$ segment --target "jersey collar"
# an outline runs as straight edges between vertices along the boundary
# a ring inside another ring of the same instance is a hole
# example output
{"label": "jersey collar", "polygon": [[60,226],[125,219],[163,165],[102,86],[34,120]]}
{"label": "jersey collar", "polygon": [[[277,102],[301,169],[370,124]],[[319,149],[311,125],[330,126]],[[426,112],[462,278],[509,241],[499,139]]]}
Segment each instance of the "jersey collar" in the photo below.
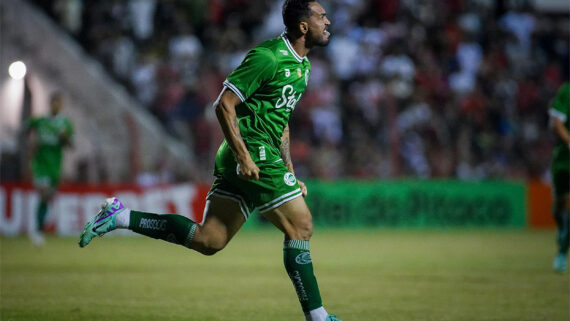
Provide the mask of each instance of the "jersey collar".
{"label": "jersey collar", "polygon": [[284,31],[281,35],[282,40],[283,40],[286,45],[288,49],[296,60],[300,63],[304,60],[308,59],[305,57],[300,57],[299,55],[294,49],[287,37],[285,32]]}

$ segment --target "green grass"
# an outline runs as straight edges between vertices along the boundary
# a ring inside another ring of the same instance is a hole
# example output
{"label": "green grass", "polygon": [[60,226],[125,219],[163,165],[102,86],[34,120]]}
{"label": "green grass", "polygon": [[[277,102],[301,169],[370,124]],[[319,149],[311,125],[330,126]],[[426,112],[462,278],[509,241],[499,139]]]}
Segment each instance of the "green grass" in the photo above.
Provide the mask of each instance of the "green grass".
{"label": "green grass", "polygon": [[[281,234],[274,230],[243,230],[225,250],[212,257],[204,257],[178,246],[142,237],[108,237],[97,239],[85,249],[79,249],[75,238],[49,238],[44,248],[34,248],[26,238],[1,238],[0,319],[5,320],[110,320],[195,320],[199,321],[218,320],[260,321],[275,320],[303,320],[293,288],[282,266]],[[313,259],[326,309],[347,321],[380,320],[384,321],[425,320],[441,321],[528,320],[569,321],[569,276],[552,273],[551,267],[554,251],[554,231],[400,231],[378,230],[317,230],[311,243]]]}

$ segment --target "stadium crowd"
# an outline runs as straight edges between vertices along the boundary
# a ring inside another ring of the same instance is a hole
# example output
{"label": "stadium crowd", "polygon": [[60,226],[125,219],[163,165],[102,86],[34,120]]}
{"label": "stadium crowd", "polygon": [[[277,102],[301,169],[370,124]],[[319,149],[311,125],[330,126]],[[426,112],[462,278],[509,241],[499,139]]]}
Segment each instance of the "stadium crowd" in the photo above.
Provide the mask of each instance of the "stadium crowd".
{"label": "stadium crowd", "polygon": [[[500,1],[447,0],[443,1],[381,0],[332,0],[322,2],[332,22],[332,38],[328,47],[314,50],[309,54],[312,70],[309,86],[291,118],[292,154],[297,175],[322,179],[418,177],[426,178],[493,179],[522,179],[547,176],[552,145],[547,113],[549,102],[562,82],[569,78],[569,14],[547,14],[534,10],[524,0],[510,6]],[[257,0],[195,0],[191,1],[157,0],[54,0],[37,2],[83,45],[87,52],[97,59],[152,113],[158,117],[170,133],[188,143],[196,154],[200,170],[208,174],[221,135],[211,105],[216,98],[228,73],[243,60],[248,47],[282,32],[281,1]]]}

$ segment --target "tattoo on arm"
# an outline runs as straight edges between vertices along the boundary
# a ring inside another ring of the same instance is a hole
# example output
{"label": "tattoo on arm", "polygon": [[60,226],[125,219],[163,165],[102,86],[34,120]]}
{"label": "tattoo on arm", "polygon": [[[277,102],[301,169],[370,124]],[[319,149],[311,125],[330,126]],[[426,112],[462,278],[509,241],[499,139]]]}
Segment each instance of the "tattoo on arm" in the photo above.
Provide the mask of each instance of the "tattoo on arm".
{"label": "tattoo on arm", "polygon": [[282,138],[280,149],[284,163],[291,172],[294,173],[293,166],[290,154],[290,147],[289,130],[289,126],[287,125],[283,133]]}
{"label": "tattoo on arm", "polygon": [[236,136],[240,138],[241,138],[241,133],[239,127],[237,116],[234,116],[231,123],[235,131]]}

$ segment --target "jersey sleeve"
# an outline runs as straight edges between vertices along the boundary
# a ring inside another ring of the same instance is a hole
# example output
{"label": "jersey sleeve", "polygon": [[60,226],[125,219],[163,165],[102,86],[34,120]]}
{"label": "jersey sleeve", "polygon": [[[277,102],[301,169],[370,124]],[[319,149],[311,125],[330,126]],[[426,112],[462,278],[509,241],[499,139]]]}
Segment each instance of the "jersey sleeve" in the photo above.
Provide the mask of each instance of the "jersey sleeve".
{"label": "jersey sleeve", "polygon": [[559,90],[549,111],[549,115],[556,118],[560,119],[562,122],[566,122],[568,117],[568,113],[570,102],[570,87],[569,83],[565,83]]}
{"label": "jersey sleeve", "polygon": [[228,88],[238,96],[242,102],[252,95],[263,83],[273,78],[275,75],[277,67],[276,59],[273,53],[268,48],[255,48],[248,52],[241,64],[230,74],[224,82],[224,86]]}

